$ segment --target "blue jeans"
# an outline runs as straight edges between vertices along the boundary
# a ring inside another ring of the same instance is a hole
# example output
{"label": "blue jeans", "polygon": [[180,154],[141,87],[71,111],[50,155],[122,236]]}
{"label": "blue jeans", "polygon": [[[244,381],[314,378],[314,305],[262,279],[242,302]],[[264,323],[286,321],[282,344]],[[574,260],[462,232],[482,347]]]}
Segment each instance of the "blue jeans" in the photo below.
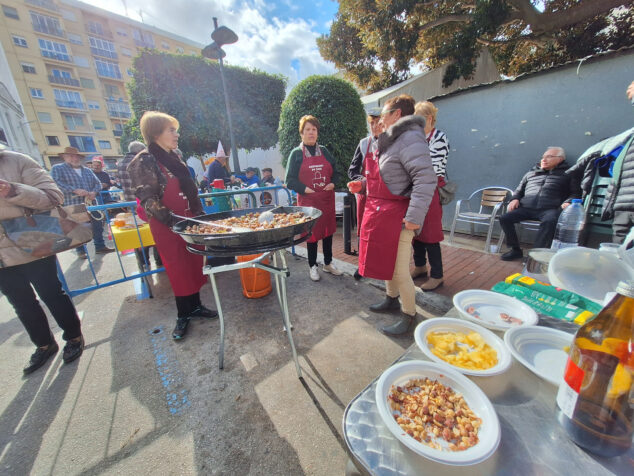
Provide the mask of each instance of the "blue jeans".
{"label": "blue jeans", "polygon": [[[93,235],[93,240],[96,250],[102,249],[106,247],[103,237],[103,221],[99,220],[95,220],[91,214],[90,218],[92,227]],[[75,249],[76,253],[82,255],[85,251],[85,246],[81,246]]]}

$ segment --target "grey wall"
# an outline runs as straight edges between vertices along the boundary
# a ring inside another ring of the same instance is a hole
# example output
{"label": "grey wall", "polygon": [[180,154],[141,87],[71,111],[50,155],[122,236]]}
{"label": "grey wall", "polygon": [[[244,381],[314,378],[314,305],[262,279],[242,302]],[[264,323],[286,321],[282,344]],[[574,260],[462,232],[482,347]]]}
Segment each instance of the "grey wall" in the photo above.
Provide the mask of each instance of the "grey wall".
{"label": "grey wall", "polygon": [[[473,190],[490,185],[501,185],[514,189],[525,172],[538,161],[548,145],[564,146],[569,164],[574,163],[581,153],[594,143],[634,126],[634,108],[625,95],[626,88],[634,79],[634,49],[630,49],[538,73],[531,74],[515,80],[480,86],[448,95],[431,99],[439,109],[437,127],[447,133],[451,148],[448,163],[449,179],[459,183],[457,198],[466,198]],[[455,208],[454,202],[444,208],[444,225],[446,229],[450,227]]]}

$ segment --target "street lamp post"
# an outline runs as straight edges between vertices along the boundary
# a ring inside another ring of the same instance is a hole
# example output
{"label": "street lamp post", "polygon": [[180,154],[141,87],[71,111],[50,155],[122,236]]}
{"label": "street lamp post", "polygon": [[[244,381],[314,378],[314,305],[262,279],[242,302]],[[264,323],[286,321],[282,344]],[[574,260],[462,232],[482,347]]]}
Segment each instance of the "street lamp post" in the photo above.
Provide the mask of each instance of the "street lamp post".
{"label": "street lamp post", "polygon": [[240,166],[235,139],[234,138],[231,111],[228,93],[224,74],[223,61],[223,57],[227,55],[221,47],[226,44],[234,43],[238,40],[238,36],[231,30],[224,26],[218,27],[217,17],[213,17],[214,27],[214,31],[211,35],[214,42],[204,48],[201,54],[208,58],[218,60],[224,95],[231,145],[231,154],[233,158],[234,173],[240,170]]}

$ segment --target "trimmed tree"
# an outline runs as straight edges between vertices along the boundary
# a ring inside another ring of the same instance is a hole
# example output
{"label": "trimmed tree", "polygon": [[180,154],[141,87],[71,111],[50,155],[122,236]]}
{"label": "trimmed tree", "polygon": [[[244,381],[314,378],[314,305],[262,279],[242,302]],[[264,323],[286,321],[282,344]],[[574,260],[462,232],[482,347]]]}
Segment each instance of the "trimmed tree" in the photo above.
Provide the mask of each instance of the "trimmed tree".
{"label": "trimmed tree", "polygon": [[349,82],[330,76],[314,75],[300,82],[290,93],[282,105],[278,131],[282,163],[285,168],[289,154],[301,141],[298,128],[300,117],[310,114],[317,117],[321,125],[318,143],[327,147],[335,159],[338,171],[341,175],[341,179],[335,188],[344,188],[347,181],[347,171],[359,141],[367,134],[366,117],[359,95]]}
{"label": "trimmed tree", "polygon": [[[180,135],[179,146],[185,154],[212,152],[216,150],[218,140],[221,140],[226,151],[230,150],[229,130],[218,63],[207,60],[199,56],[171,55],[152,50],[145,50],[134,60],[133,79],[129,86],[129,90],[134,117],[126,126],[122,140],[122,149],[126,150],[129,142],[140,138],[138,123],[144,111],[157,110],[173,115],[180,123]],[[285,79],[281,76],[235,66],[225,66],[225,75],[230,101],[236,146],[245,149],[261,148],[266,149],[275,146],[278,140],[277,133],[281,104],[285,95]]]}

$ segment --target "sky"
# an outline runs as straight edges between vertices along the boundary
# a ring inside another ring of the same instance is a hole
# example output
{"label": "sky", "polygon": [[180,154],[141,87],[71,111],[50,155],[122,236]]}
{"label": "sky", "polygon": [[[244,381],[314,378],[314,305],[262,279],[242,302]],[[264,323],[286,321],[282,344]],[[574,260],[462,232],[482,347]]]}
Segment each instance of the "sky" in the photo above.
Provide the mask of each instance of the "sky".
{"label": "sky", "polygon": [[327,33],[337,11],[338,3],[332,0],[172,0],[168,2],[164,0],[81,0],[87,3],[124,16],[127,8],[128,17],[141,22],[141,14],[145,23],[206,45],[212,42],[210,35],[213,30],[213,16],[218,17],[219,25],[227,26],[239,35],[238,43],[222,47],[226,52],[225,63],[247,67],[254,67],[270,73],[282,74],[288,78],[290,87],[312,74],[330,74],[335,71],[334,65],[323,60],[315,44],[320,34]]}

